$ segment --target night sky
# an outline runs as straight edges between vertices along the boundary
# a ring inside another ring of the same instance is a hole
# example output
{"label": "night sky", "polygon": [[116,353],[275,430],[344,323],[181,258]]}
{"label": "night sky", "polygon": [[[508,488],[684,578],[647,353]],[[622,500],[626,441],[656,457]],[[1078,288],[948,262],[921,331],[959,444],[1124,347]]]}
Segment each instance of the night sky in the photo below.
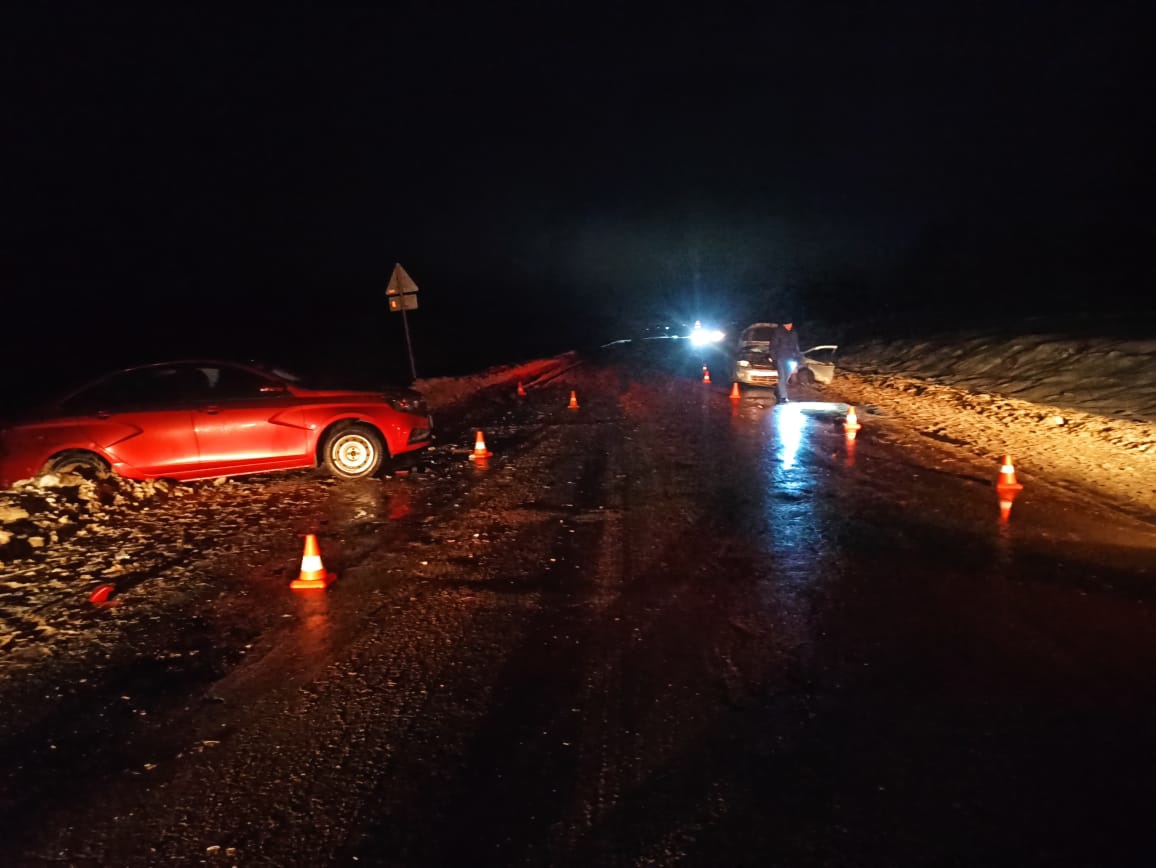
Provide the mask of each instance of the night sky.
{"label": "night sky", "polygon": [[394,262],[400,260],[421,287],[421,309],[410,316],[420,373],[454,372],[606,338],[657,317],[791,318],[813,326],[919,316],[947,325],[985,315],[1020,317],[1043,311],[1150,311],[1153,282],[1153,23],[1150,3],[912,4],[752,3],[743,14],[695,13],[672,4],[628,13],[611,4],[531,4],[515,14],[472,3],[469,12],[438,4],[395,4],[377,11],[322,12],[299,5],[263,14],[173,9],[4,13],[4,204],[0,255],[4,368],[87,374],[114,363],[196,354],[345,364],[359,354],[392,369],[405,360],[400,317],[386,310],[384,289]]}

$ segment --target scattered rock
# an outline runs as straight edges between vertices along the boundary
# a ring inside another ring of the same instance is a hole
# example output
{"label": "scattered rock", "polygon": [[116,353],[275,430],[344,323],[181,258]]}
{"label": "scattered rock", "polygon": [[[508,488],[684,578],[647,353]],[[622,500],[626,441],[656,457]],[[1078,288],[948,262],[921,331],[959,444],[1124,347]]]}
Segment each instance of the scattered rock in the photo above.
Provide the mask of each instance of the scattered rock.
{"label": "scattered rock", "polygon": [[0,504],[0,524],[6,524],[30,518],[30,513],[22,507],[5,505]]}

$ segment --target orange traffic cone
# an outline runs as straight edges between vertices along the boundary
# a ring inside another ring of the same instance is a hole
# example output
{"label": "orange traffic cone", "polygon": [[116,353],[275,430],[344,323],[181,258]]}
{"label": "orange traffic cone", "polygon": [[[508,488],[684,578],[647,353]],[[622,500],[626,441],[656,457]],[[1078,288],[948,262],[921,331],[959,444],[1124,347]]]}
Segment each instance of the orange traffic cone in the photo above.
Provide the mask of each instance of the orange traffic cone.
{"label": "orange traffic cone", "polygon": [[579,409],[578,401],[576,395],[576,391],[572,390],[570,394],[568,409]]}
{"label": "orange traffic cone", "polygon": [[488,451],[484,439],[483,431],[479,430],[476,433],[476,440],[474,450],[469,456],[469,460],[485,460],[492,456],[492,452]]}
{"label": "orange traffic cone", "polygon": [[703,365],[703,375],[702,382],[705,384],[710,384],[711,380],[709,371],[707,367]]}
{"label": "orange traffic cone", "polygon": [[849,433],[860,431],[861,426],[858,422],[856,413],[854,407],[849,407],[844,424],[845,431]]}
{"label": "orange traffic cone", "polygon": [[526,392],[521,381],[519,381],[517,387],[517,397],[526,397]]}
{"label": "orange traffic cone", "polygon": [[737,399],[741,399],[741,394],[738,383],[737,381],[732,384],[732,389],[729,396],[731,400]]}
{"label": "orange traffic cone", "polygon": [[1022,490],[1023,486],[1017,482],[1014,466],[1010,455],[1005,454],[1000,471],[1000,475],[996,486],[997,490],[1006,491],[1015,491]]}
{"label": "orange traffic cone", "polygon": [[306,535],[301,568],[298,578],[291,582],[291,589],[324,589],[337,577],[333,574],[326,572],[321,560],[316,534],[311,533]]}

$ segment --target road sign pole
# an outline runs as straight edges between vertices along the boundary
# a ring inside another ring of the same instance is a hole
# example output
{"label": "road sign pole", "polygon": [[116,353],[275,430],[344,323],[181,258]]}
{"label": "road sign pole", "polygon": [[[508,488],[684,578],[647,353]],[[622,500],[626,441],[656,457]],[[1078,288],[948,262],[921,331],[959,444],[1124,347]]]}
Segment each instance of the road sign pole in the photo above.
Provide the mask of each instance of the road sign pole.
{"label": "road sign pole", "polygon": [[403,316],[403,324],[405,335],[412,380],[416,381],[417,377],[415,364],[407,317],[406,309],[403,304],[401,312]]}

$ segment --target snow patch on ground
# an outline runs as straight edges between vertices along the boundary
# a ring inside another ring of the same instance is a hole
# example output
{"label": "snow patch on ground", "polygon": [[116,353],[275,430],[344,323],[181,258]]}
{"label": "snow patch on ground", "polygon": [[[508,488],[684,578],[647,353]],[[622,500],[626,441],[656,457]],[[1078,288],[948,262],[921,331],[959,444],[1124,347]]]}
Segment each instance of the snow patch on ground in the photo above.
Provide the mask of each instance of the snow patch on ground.
{"label": "snow patch on ground", "polygon": [[1079,339],[1050,334],[1029,334],[1011,338],[991,332],[975,332],[932,340],[872,341],[856,347],[842,356],[841,366],[862,373],[899,375],[1056,407],[1141,422],[1156,422],[1156,340]]}
{"label": "snow patch on ground", "polygon": [[866,405],[935,439],[967,448],[970,452],[997,460],[1004,453],[1012,454],[1017,470],[1099,495],[1138,512],[1156,511],[1156,341],[1075,339],[1046,334],[1008,337],[979,332],[931,340],[871,341],[844,353],[834,388],[850,403]]}

